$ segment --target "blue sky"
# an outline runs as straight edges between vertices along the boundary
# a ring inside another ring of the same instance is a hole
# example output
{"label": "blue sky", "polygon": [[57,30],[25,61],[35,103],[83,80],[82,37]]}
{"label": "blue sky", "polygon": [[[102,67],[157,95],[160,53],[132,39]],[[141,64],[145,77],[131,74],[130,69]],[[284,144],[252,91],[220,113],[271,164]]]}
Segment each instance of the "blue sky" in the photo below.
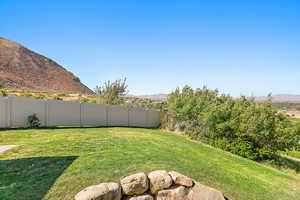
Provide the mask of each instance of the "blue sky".
{"label": "blue sky", "polygon": [[135,94],[167,93],[179,86],[190,85],[196,88],[205,85],[212,89],[217,88],[221,91],[235,96],[244,95],[265,95],[270,92],[274,94],[300,94],[300,1],[291,0],[287,1],[212,1],[191,1],[187,0],[177,1],[128,1],[124,0],[120,1],[88,0],[83,1],[35,0],[0,0],[0,36],[16,41],[33,50],[54,60],[80,77],[81,81],[92,89],[106,80],[112,80],[127,76],[130,93]]}

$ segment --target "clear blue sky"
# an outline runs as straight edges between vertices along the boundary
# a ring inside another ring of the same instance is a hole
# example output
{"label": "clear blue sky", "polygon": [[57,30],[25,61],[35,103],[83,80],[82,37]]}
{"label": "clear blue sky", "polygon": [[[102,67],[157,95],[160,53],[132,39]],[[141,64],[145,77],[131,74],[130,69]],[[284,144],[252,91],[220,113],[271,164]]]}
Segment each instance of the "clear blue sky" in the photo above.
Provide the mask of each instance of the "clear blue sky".
{"label": "clear blue sky", "polygon": [[159,1],[153,0],[145,1],[139,0],[135,1],[73,0],[45,0],[41,1],[25,0],[0,0],[0,36],[19,42],[29,48],[54,60],[78,76],[88,86],[93,89],[97,84],[127,76],[130,93],[135,94],[168,93],[178,86],[190,85],[194,87],[201,87],[206,84],[211,89],[218,88],[223,92],[236,96],[243,95],[264,95],[270,92],[277,94],[287,93],[300,94],[300,0],[244,1],[191,1],[187,0],[177,1]]}

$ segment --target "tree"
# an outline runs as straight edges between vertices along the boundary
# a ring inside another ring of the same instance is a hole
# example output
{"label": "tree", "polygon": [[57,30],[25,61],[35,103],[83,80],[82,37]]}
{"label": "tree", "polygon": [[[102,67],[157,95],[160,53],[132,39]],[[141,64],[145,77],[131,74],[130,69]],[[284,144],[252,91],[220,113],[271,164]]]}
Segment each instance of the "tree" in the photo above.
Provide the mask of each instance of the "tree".
{"label": "tree", "polygon": [[180,130],[195,140],[200,140],[211,145],[253,160],[260,160],[269,159],[275,156],[278,152],[298,148],[300,139],[300,127],[293,124],[288,118],[283,115],[279,114],[277,110],[272,107],[271,95],[268,96],[268,100],[264,102],[256,102],[243,96],[238,99],[232,97],[228,95],[219,94],[217,90],[209,90],[205,87],[201,89],[193,90],[191,87],[187,86],[181,90],[177,89],[169,96],[167,104],[166,119],[165,126],[171,129]]}
{"label": "tree", "polygon": [[127,80],[125,77],[124,79],[120,79],[116,80],[113,82],[109,81],[105,82],[102,86],[97,86],[96,85],[95,92],[97,95],[97,100],[96,102],[100,104],[110,104],[115,105],[123,103],[123,97],[128,93],[126,81]]}

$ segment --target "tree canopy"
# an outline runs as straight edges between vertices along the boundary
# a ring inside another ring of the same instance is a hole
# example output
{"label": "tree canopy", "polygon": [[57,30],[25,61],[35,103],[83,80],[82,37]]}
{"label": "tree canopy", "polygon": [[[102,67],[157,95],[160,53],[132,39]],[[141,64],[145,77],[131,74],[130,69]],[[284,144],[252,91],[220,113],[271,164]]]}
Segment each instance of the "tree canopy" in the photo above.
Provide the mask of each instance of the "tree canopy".
{"label": "tree canopy", "polygon": [[168,128],[180,130],[194,139],[200,140],[204,142],[247,158],[254,160],[262,160],[270,158],[275,155],[279,151],[295,148],[299,143],[300,127],[291,123],[287,117],[279,113],[272,107],[271,98],[264,102],[256,102],[252,99],[248,99],[242,95],[238,100],[228,95],[219,94],[218,90],[210,90],[205,87],[195,90],[188,86],[181,89],[176,89],[170,96],[167,103],[166,120],[165,124]]}

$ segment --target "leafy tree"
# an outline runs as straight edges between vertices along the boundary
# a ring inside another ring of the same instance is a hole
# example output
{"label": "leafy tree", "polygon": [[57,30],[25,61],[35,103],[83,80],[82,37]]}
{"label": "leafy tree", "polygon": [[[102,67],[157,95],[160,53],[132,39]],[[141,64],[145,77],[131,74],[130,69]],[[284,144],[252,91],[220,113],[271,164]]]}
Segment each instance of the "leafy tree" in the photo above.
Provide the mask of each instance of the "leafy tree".
{"label": "leafy tree", "polygon": [[271,96],[264,102],[259,103],[247,98],[243,96],[238,99],[233,98],[228,95],[221,94],[216,90],[209,90],[205,87],[194,90],[191,87],[187,86],[182,89],[176,89],[169,97],[167,104],[167,109],[165,122],[165,126],[171,129],[179,129],[192,138],[196,139],[247,158],[254,160],[262,160],[271,158],[279,151],[295,148],[299,143],[300,128],[294,125],[284,116],[280,114],[272,107]]}
{"label": "leafy tree", "polygon": [[113,105],[122,104],[124,101],[122,97],[123,97],[127,94],[128,94],[127,86],[126,82],[126,78],[122,79],[119,79],[113,82],[109,81],[105,82],[104,85],[100,86],[96,86],[95,91],[96,95],[97,93],[97,98],[96,102],[100,104],[111,104]]}

